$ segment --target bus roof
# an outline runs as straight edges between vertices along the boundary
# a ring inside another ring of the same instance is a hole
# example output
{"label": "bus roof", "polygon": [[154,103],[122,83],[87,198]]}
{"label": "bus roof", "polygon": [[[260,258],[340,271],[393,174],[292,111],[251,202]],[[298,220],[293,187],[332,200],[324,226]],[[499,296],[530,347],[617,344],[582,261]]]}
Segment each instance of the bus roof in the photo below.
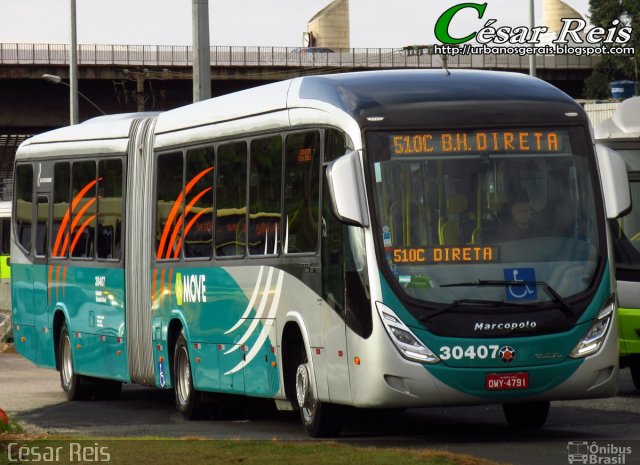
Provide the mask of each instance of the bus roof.
{"label": "bus roof", "polygon": [[135,121],[147,117],[156,117],[158,112],[146,112],[144,113],[128,113],[100,116],[85,121],[80,124],[64,127],[36,135],[23,142],[18,149],[17,158],[35,157],[47,154],[55,154],[55,147],[52,151],[51,144],[65,144],[73,142],[80,143],[92,142],[82,147],[91,147],[90,153],[124,153],[126,149],[131,128]]}
{"label": "bus roof", "polygon": [[546,82],[520,73],[462,70],[385,70],[309,76],[296,78],[229,94],[168,111],[159,116],[156,126],[156,135],[219,123],[249,116],[296,108],[338,109],[348,114],[363,127],[373,126],[367,118],[385,114],[387,124],[452,125],[467,117],[474,116],[476,121],[484,115],[491,115],[490,124],[515,124],[512,111],[505,112],[505,105],[520,113],[517,123],[568,122],[565,113],[578,113],[585,122],[586,114],[572,98]]}
{"label": "bus roof", "polygon": [[518,73],[465,70],[385,70],[309,76],[269,84],[202,101],[162,113],[129,113],[96,117],[77,125],[65,127],[34,136],[21,144],[16,157],[20,159],[61,154],[125,153],[131,128],[136,120],[157,116],[155,134],[160,135],[232,121],[237,121],[245,117],[266,115],[290,109],[310,108],[324,111],[329,115],[336,111],[341,112],[364,128],[405,127],[461,127],[481,124],[498,126],[587,121],[586,114],[576,102],[560,90],[541,80]]}
{"label": "bus roof", "polygon": [[622,102],[614,112],[611,118],[607,119],[595,128],[595,136],[596,140],[613,139],[636,139],[640,137],[640,97],[632,97]]}

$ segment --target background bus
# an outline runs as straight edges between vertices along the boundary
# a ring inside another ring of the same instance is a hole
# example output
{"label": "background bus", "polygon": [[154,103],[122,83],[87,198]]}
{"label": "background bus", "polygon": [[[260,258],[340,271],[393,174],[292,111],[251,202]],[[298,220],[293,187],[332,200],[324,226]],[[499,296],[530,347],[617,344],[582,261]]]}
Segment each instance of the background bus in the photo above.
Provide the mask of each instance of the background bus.
{"label": "background bus", "polygon": [[[640,390],[640,208],[634,207],[630,214],[613,222],[614,234],[614,247],[616,262],[616,275],[618,283],[621,346],[621,365],[630,367],[634,386]],[[640,97],[635,97],[622,101],[611,117],[595,128],[595,137],[597,142],[615,150],[624,160],[627,168],[633,205],[640,205]]]}
{"label": "background bus", "polygon": [[18,352],[40,365],[58,368],[68,399],[115,397],[123,382],[175,389],[176,406],[188,419],[207,415],[230,394],[274,399],[278,408],[299,410],[303,425],[313,437],[339,433],[344,405],[366,408],[502,403],[508,424],[528,429],[544,425],[551,400],[609,396],[616,393],[618,360],[615,284],[612,278],[606,217],[615,218],[629,206],[628,184],[611,181],[626,177],[625,165],[605,150],[594,153],[586,115],[572,99],[543,81],[516,74],[494,72],[392,71],[302,77],[220,97],[156,115],[133,114],[104,117],[34,137],[22,144],[16,155],[12,254],[15,340]]}
{"label": "background bus", "polygon": [[11,276],[10,259],[11,203],[10,201],[2,201],[0,204],[0,311],[10,312],[11,308],[11,297],[10,280]]}

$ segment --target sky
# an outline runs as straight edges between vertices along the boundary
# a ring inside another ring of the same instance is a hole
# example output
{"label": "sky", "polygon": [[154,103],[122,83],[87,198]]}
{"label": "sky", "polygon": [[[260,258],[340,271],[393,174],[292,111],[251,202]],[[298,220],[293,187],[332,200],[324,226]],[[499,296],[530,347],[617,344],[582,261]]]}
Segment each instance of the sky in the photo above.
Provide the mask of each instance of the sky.
{"label": "sky", "polygon": [[[79,44],[180,45],[190,45],[192,41],[191,12],[192,0],[76,0],[77,12],[77,40]],[[329,4],[332,0],[209,0],[210,20],[210,42],[212,46],[302,46],[302,33],[307,30],[307,23],[316,13]],[[433,30],[437,19],[448,7],[473,0],[350,0],[350,46],[356,48],[394,48],[414,44],[430,44],[435,42]],[[0,43],[70,43],[70,0],[0,0]],[[529,0],[483,0],[476,3],[489,3],[483,19],[478,19],[475,10],[468,9],[458,13],[450,31],[465,36],[482,28],[487,19],[496,19],[499,26],[527,26],[529,22]],[[568,4],[588,18],[588,0],[564,0]],[[535,0],[536,24],[542,21],[542,0]]]}

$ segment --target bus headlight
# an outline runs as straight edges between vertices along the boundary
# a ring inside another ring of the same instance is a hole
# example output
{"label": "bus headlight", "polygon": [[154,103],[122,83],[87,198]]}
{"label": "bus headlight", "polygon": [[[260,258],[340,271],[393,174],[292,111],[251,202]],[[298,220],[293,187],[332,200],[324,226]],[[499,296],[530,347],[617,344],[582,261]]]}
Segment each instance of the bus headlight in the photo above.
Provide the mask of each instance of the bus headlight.
{"label": "bus headlight", "polygon": [[591,326],[582,339],[569,355],[571,358],[581,358],[597,352],[601,347],[608,333],[616,306],[614,300],[610,299],[606,303]]}
{"label": "bus headlight", "polygon": [[437,363],[441,360],[414,335],[410,329],[402,322],[392,310],[380,302],[376,302],[376,304],[381,320],[390,338],[402,356],[407,359],[415,362],[432,364]]}

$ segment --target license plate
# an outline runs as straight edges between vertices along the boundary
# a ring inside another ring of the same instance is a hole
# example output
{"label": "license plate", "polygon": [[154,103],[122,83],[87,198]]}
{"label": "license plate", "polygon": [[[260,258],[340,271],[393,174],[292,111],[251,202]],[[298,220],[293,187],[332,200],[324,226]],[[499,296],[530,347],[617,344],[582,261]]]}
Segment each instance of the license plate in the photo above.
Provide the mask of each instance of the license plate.
{"label": "license plate", "polygon": [[505,390],[528,389],[529,385],[529,373],[501,373],[499,374],[487,374],[485,380],[485,386],[487,390]]}

